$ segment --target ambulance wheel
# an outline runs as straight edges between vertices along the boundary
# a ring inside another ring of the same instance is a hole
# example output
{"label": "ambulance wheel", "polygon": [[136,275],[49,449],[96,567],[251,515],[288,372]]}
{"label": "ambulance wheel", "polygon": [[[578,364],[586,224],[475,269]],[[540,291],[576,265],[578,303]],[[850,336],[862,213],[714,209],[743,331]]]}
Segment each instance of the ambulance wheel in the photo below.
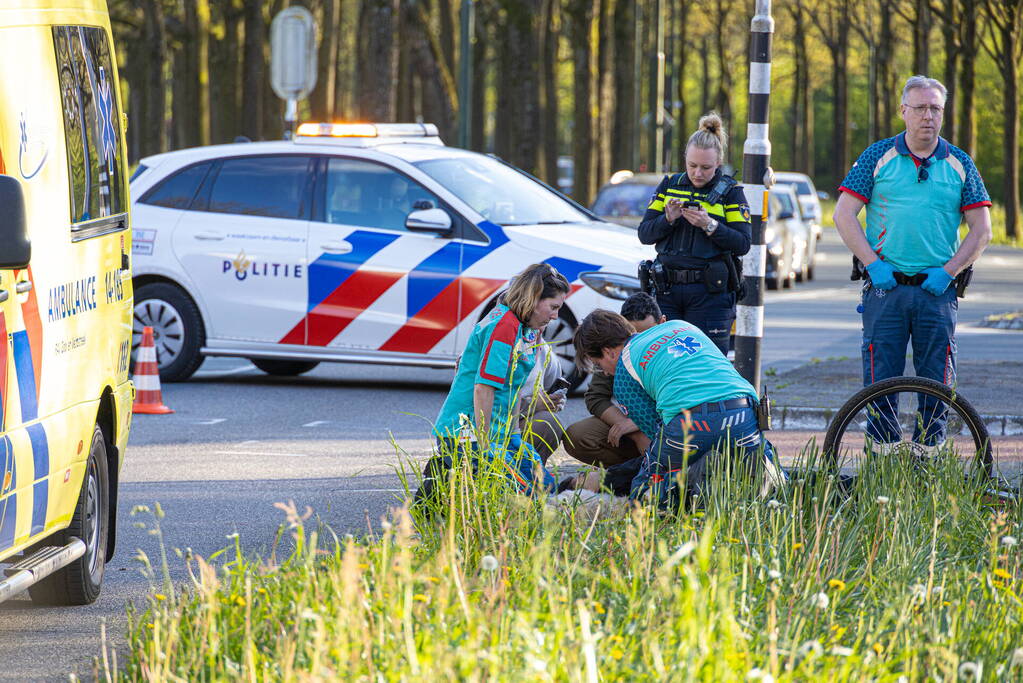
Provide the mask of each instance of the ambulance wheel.
{"label": "ambulance wheel", "polygon": [[30,596],[35,603],[43,605],[84,605],[93,603],[99,595],[104,574],[108,540],[109,520],[109,479],[106,440],[98,424],[94,430],[82,488],[69,526],[57,534],[44,541],[45,545],[64,546],[74,538],[79,538],[86,546],[86,553],[70,564],[29,588]]}
{"label": "ambulance wheel", "polygon": [[173,382],[186,380],[198,369],[203,360],[200,351],[205,342],[205,331],[198,308],[192,299],[181,289],[175,285],[164,282],[154,282],[140,286],[135,292],[135,298],[132,345],[134,355],[142,339],[143,326],[151,326],[153,330],[161,381]]}
{"label": "ambulance wheel", "polygon": [[319,365],[320,362],[283,360],[260,359],[252,358],[251,361],[257,368],[270,375],[275,376],[297,376],[310,371]]}

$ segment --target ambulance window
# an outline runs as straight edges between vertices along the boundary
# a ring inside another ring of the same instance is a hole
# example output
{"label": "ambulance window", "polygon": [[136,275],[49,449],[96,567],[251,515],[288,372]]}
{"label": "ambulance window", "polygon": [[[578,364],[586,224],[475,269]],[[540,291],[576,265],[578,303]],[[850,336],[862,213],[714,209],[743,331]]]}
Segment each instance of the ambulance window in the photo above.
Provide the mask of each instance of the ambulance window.
{"label": "ambulance window", "polygon": [[121,115],[118,108],[115,76],[106,34],[102,28],[74,26],[54,26],[53,36],[64,120],[70,192],[70,217],[73,225],[126,212],[128,197],[124,181],[124,156],[120,131]]}
{"label": "ambulance window", "polygon": [[208,210],[212,212],[295,219],[308,217],[312,161],[311,157],[288,155],[273,156],[250,156],[224,159],[211,191]]}
{"label": "ambulance window", "polygon": [[191,204],[200,184],[205,177],[212,163],[208,162],[190,166],[173,174],[144,195],[139,202],[174,209],[188,209]]}
{"label": "ambulance window", "polygon": [[405,222],[409,213],[417,207],[424,207],[428,201],[434,208],[444,208],[437,196],[403,174],[380,164],[354,159],[330,158],[326,177],[325,222],[340,224],[400,231],[406,231]]}

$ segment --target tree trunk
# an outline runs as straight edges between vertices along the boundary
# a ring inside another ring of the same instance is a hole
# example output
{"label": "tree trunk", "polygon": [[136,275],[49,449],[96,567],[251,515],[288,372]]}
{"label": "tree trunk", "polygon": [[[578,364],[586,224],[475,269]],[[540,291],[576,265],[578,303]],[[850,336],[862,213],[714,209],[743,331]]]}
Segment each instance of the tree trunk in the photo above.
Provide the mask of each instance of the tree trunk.
{"label": "tree trunk", "polygon": [[596,47],[594,43],[594,26],[599,10],[599,0],[568,0],[565,11],[569,19],[569,33],[572,52],[574,80],[573,143],[574,169],[574,199],[585,206],[589,204],[596,190],[595,165],[596,156],[592,152],[594,126],[593,115],[596,105]]}
{"label": "tree trunk", "polygon": [[701,47],[699,51],[701,62],[702,88],[701,93],[701,110],[699,116],[709,111],[712,107],[710,63],[710,40],[705,34],[701,40]]}
{"label": "tree trunk", "polygon": [[447,71],[452,74],[458,73],[458,65],[456,61],[455,45],[458,28],[455,21],[455,17],[459,10],[460,4],[455,0],[438,0],[436,10],[439,16],[439,41],[442,57],[442,61]]}
{"label": "tree trunk", "polygon": [[558,111],[557,73],[559,36],[558,25],[558,10],[559,2],[555,0],[544,0],[544,5],[541,32],[541,121],[540,136],[541,142],[542,172],[541,179],[553,186],[557,186],[558,175],[557,160],[559,155],[558,132]]}
{"label": "tree trunk", "polygon": [[944,22],[942,26],[942,32],[945,50],[945,60],[943,82],[947,90],[947,95],[943,120],[944,126],[943,135],[954,144],[959,145],[957,125],[958,67],[960,48],[958,41],[958,29],[957,22],[960,18],[956,9],[956,4],[953,2],[948,5],[947,10],[954,21]]}
{"label": "tree trunk", "polygon": [[[1011,239],[1020,235],[1021,207],[1020,180],[1020,114],[1019,93],[1020,85],[1018,56],[1021,52],[1019,44],[1023,38],[1020,34],[1019,19],[1015,21],[1010,8],[1008,20],[1001,30],[1003,55],[1002,62],[1004,85],[1004,149],[1003,153],[1004,165],[1004,197],[1006,221],[1006,236]],[[1023,11],[1023,5],[1016,10]]]}
{"label": "tree trunk", "polygon": [[929,0],[915,0],[915,20],[913,24],[914,46],[914,74],[929,75],[930,51],[931,14]]}
{"label": "tree trunk", "polygon": [[399,0],[362,0],[359,22],[359,40],[358,71],[356,87],[359,113],[364,120],[377,122],[394,122],[397,105],[398,49],[402,39],[399,33]]}
{"label": "tree trunk", "polygon": [[338,37],[340,33],[340,0],[322,0],[322,11],[320,23],[320,44],[318,54],[318,70],[316,87],[311,96],[310,103],[312,118],[318,121],[327,122],[335,119],[336,81],[338,69]]}
{"label": "tree trunk", "polygon": [[266,40],[266,29],[263,16],[261,0],[244,0],[244,53],[241,107],[241,133],[254,140],[261,139],[264,123],[264,85],[266,70],[265,66],[264,47]]}
{"label": "tree trunk", "polygon": [[597,155],[596,168],[596,187],[607,181],[613,171],[612,164],[612,141],[616,104],[615,92],[616,88],[614,67],[616,58],[613,25],[616,0],[599,0],[599,24],[598,33],[599,67],[598,71],[599,89],[597,112],[597,131],[595,143],[595,151]]}
{"label": "tree trunk", "polygon": [[[733,61],[728,53],[727,42],[731,37],[731,32],[724,30],[717,30],[713,32],[715,37],[715,50],[718,62],[719,76],[716,103],[717,110],[724,122],[725,130],[731,131],[732,109],[731,97],[733,86]],[[716,16],[728,16],[731,12],[731,3],[723,3],[722,0],[717,0],[716,4],[717,10]],[[726,163],[732,159],[732,145],[726,152]]]}
{"label": "tree trunk", "polygon": [[880,34],[878,42],[876,55],[878,67],[878,77],[880,93],[881,109],[878,128],[878,133],[881,138],[887,138],[892,136],[895,116],[895,106],[898,101],[898,94],[893,90],[894,80],[894,73],[893,68],[895,39],[892,24],[892,17],[894,13],[894,0],[882,0],[879,4],[880,26]]}
{"label": "tree trunk", "polygon": [[429,18],[424,4],[413,4],[409,6],[410,20],[406,27],[408,50],[411,71],[417,76],[419,97],[420,101],[410,120],[417,114],[438,126],[442,139],[454,140],[457,135],[457,89],[453,75],[447,68],[441,43],[438,36],[429,29]]}
{"label": "tree trunk", "polygon": [[976,14],[978,9],[976,0],[963,0],[961,31],[961,49],[964,56],[959,77],[959,98],[958,109],[959,119],[956,132],[958,139],[956,144],[973,157],[976,151],[975,100],[975,56],[980,49],[977,43],[977,25]]}
{"label": "tree trunk", "polygon": [[475,41],[472,47],[473,51],[472,95],[473,101],[471,128],[471,148],[482,153],[488,149],[486,137],[486,88],[488,80],[487,76],[490,69],[488,46],[488,27],[492,12],[489,7],[480,5],[476,7],[475,24]]}
{"label": "tree trunk", "polygon": [[162,6],[159,0],[141,0],[141,5],[145,19],[144,32],[146,48],[146,75],[144,87],[144,95],[143,133],[141,137],[141,157],[168,151],[168,144],[166,122],[167,93],[168,89],[165,76],[165,67],[167,56],[166,39]]}

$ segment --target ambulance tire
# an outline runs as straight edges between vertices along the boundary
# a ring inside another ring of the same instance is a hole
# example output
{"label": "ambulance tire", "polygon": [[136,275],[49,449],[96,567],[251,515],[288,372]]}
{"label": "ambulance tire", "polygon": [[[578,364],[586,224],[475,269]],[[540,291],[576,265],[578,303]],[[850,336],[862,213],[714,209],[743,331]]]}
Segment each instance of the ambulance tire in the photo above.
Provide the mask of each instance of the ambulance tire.
{"label": "ambulance tire", "polygon": [[104,573],[109,531],[109,479],[106,440],[100,427],[96,424],[94,431],[82,487],[70,524],[67,528],[44,541],[45,545],[66,545],[73,538],[78,538],[87,545],[85,554],[68,565],[28,589],[33,602],[42,605],[85,605],[93,603],[99,596]]}
{"label": "ambulance tire", "polygon": [[254,358],[250,360],[257,368],[270,375],[275,376],[297,376],[310,371],[319,365],[319,362],[307,361],[283,360],[260,359]]}
{"label": "ambulance tire", "polygon": [[205,343],[205,331],[199,310],[193,300],[178,286],[165,282],[153,282],[141,286],[135,292],[135,306],[137,311],[140,305],[149,300],[156,300],[175,314],[180,322],[183,332],[180,351],[175,359],[167,365],[160,367],[159,372],[161,381],[170,382],[184,381],[193,375],[204,361],[200,351]]}

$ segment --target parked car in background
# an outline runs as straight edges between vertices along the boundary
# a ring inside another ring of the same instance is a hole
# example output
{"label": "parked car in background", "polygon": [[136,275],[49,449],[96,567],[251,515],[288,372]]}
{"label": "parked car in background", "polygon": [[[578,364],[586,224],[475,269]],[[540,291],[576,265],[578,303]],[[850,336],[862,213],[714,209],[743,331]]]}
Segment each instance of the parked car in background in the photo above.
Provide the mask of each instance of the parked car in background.
{"label": "parked car in background", "polygon": [[[784,198],[773,195],[769,202],[768,220],[765,235],[765,243],[768,251],[766,278],[768,288],[790,287],[802,267],[806,231],[802,224],[795,195],[787,186],[780,190]],[[591,210],[601,218],[636,230],[656,189],[663,178],[663,174],[617,171],[599,191]],[[797,239],[801,246],[796,248]]]}
{"label": "parked car in background", "polygon": [[593,214],[500,159],[443,145],[433,124],[302,124],[293,140],[244,143],[193,148],[143,158],[131,182],[134,229],[135,339],[144,325],[154,326],[160,374],[166,380],[186,380],[207,355],[245,357],[270,375],[298,375],[326,360],[452,368],[474,325],[511,278],[529,264],[545,261],[559,270],[573,286],[559,319],[547,327],[545,338],[555,344],[566,375],[580,383],[584,376],[574,367],[572,339],[577,322],[596,307],[614,309],[639,288],[636,265],[654,251],[640,244],[632,231],[597,219]]}
{"label": "parked car in background", "polygon": [[807,224],[813,239],[809,246],[808,270],[805,274],[808,279],[813,279],[816,257],[816,247],[821,237],[823,216],[820,198],[827,198],[827,193],[817,191],[811,178],[806,174],[791,172],[776,172],[775,177],[776,184],[783,184],[791,186],[795,191],[799,202],[803,221]]}

